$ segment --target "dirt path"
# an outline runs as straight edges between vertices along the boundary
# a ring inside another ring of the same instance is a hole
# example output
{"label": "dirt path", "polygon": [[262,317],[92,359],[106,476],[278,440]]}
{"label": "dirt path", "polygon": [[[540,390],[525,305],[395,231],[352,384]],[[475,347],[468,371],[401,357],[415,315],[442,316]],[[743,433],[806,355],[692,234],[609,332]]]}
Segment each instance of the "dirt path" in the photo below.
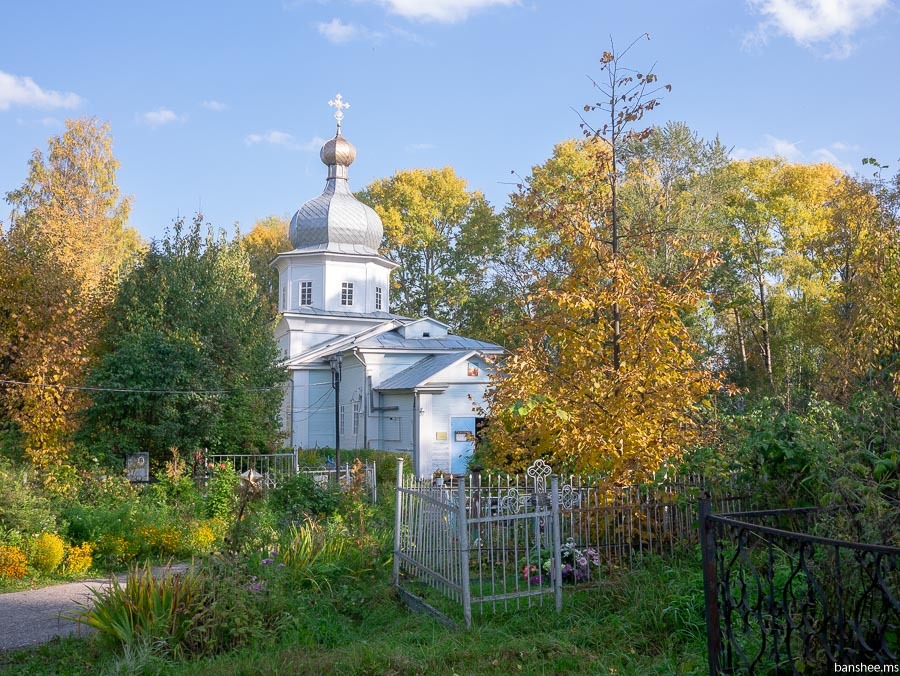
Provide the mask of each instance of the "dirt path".
{"label": "dirt path", "polygon": [[[51,586],[38,589],[0,594],[0,651],[43,643],[57,636],[64,636],[78,632],[85,633],[89,630],[70,620],[60,618],[59,614],[71,614],[78,610],[78,602],[88,602],[92,597],[88,589],[102,589],[110,584],[109,578],[97,578],[88,580]],[[187,569],[190,564],[174,564],[171,569],[177,572]],[[125,582],[125,574],[117,576],[120,582]],[[165,568],[154,569],[154,574],[160,574]]]}

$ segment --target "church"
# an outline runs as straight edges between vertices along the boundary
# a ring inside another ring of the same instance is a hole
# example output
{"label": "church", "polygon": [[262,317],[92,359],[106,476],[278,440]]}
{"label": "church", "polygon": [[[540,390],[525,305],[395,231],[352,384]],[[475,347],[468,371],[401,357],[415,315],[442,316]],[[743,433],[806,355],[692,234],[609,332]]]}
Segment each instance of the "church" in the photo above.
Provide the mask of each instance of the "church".
{"label": "church", "polygon": [[338,94],[330,104],[336,108],[337,134],[323,145],[319,156],[328,169],[323,193],[301,205],[289,224],[292,250],[277,254],[271,264],[278,271],[280,320],[275,332],[289,376],[282,416],[287,443],[294,448],[334,447],[337,434],[341,449],[372,449],[409,452],[416,475],[425,477],[437,472],[464,473],[475,444],[494,356],[502,354],[501,346],[452,334],[447,325],[430,317],[412,318],[390,313],[390,273],[399,266],[379,253],[383,235],[383,224],[375,211],[355,198],[348,184],[348,169],[356,157],[356,148],[340,133],[345,103]]}

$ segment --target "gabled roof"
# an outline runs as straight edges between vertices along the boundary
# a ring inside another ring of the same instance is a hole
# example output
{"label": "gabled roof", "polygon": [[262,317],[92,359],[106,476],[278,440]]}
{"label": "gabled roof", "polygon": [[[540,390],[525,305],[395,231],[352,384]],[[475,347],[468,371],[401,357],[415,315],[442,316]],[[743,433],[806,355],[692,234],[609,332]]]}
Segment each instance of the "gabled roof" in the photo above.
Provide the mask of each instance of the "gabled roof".
{"label": "gabled roof", "polygon": [[425,385],[430,379],[448,367],[474,355],[474,350],[463,353],[452,353],[429,356],[404,370],[397,373],[373,388],[376,390],[408,390]]}
{"label": "gabled roof", "polygon": [[284,362],[284,366],[300,365],[316,361],[324,357],[351,349],[355,344],[359,340],[378,335],[384,332],[390,331],[400,325],[399,320],[391,320],[348,336],[341,336],[320,344]]}
{"label": "gabled roof", "polygon": [[[495,344],[450,334],[437,338],[404,338],[399,329],[411,323],[421,321],[383,313],[392,319],[366,328],[354,334],[332,338],[309,348],[303,353],[283,362],[285,366],[298,366],[318,361],[328,356],[356,348],[375,350],[418,352],[453,352],[436,356],[453,357],[451,364],[475,352],[499,354],[505,351],[501,346]],[[373,318],[372,314],[346,313],[350,316]],[[429,361],[426,357],[420,364]],[[335,313],[327,314],[339,316]]]}
{"label": "gabled roof", "polygon": [[404,338],[396,331],[391,331],[360,340],[355,347],[374,349],[421,351],[454,350],[472,350],[493,353],[502,353],[505,349],[495,344],[451,334],[441,338],[418,338],[410,339]]}

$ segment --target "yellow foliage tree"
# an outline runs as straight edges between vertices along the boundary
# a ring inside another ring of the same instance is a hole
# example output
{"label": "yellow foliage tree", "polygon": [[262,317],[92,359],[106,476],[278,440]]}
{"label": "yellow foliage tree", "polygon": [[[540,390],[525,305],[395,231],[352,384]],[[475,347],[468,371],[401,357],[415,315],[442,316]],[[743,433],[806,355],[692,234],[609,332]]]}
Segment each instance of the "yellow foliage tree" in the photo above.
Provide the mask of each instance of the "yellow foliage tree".
{"label": "yellow foliage tree", "polygon": [[242,244],[248,256],[251,271],[255,278],[260,295],[264,299],[273,315],[277,312],[278,302],[278,272],[269,266],[270,261],[275,255],[292,249],[289,237],[289,221],[285,218],[272,215],[257,221],[249,233],[242,238]]}
{"label": "yellow foliage tree", "polygon": [[22,187],[5,195],[13,208],[8,228],[0,229],[0,372],[6,383],[0,391],[0,416],[20,436],[23,453],[42,471],[47,482],[59,477],[68,459],[76,415],[85,403],[77,391],[60,386],[79,386],[105,312],[111,302],[122,266],[141,245],[137,232],[125,226],[131,202],[120,198],[115,179],[118,162],[113,156],[108,126],[92,119],[67,120],[65,133],[50,139],[47,156],[35,149],[29,164],[29,173]]}
{"label": "yellow foliage tree", "polygon": [[391,312],[412,316],[426,315],[449,323],[458,329],[466,327],[466,307],[484,286],[489,261],[500,246],[499,220],[480,191],[468,191],[466,182],[449,167],[438,169],[416,169],[399,171],[390,177],[373,181],[358,196],[373,207],[382,220],[384,227],[383,253],[401,265],[392,275]]}
{"label": "yellow foliage tree", "polygon": [[[536,314],[523,325],[524,344],[506,358],[489,394],[491,415],[485,458],[489,464],[519,471],[539,456],[571,471],[601,472],[621,482],[646,478],[667,462],[675,461],[698,436],[695,409],[716,384],[712,374],[695,358],[698,351],[682,318],[695,310],[703,296],[700,283],[715,259],[709,253],[682,252],[693,261],[675,277],[657,278],[639,256],[614,256],[587,218],[573,218],[575,205],[566,205],[568,217],[558,220],[539,210],[533,216],[552,218],[559,241],[545,249],[558,257],[564,248],[568,274],[538,289],[533,300]],[[614,363],[611,338],[611,307],[618,305],[621,326],[618,369]]]}
{"label": "yellow foliage tree", "polygon": [[550,262],[532,293],[533,314],[524,324],[522,345],[506,358],[488,393],[491,419],[482,456],[491,465],[519,471],[538,456],[570,471],[599,472],[618,482],[640,481],[680,457],[697,438],[696,410],[718,383],[698,357],[700,352],[684,322],[703,298],[702,282],[718,259],[707,246],[689,248],[671,234],[664,248],[681,261],[677,269],[660,271],[652,263],[662,235],[652,222],[628,211],[628,204],[623,202],[623,144],[645,142],[651,131],[630,132],[628,126],[659,104],[654,94],[662,89],[653,73],[638,73],[619,64],[628,47],[620,54],[605,51],[601,63],[608,82],[596,85],[604,100],[584,110],[607,114],[606,122],[596,131],[585,123],[587,141],[560,146],[553,161],[535,171],[513,203],[542,244],[534,247],[534,257]]}

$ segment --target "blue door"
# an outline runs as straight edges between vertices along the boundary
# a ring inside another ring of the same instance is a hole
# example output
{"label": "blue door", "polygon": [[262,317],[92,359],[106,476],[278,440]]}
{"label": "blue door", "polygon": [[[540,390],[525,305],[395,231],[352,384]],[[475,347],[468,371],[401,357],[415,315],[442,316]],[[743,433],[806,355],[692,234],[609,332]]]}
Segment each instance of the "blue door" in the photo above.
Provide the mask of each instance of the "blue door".
{"label": "blue door", "polygon": [[450,450],[451,454],[451,474],[465,474],[467,470],[467,465],[475,447],[475,439],[476,419],[472,417],[452,417],[450,426],[451,434]]}

